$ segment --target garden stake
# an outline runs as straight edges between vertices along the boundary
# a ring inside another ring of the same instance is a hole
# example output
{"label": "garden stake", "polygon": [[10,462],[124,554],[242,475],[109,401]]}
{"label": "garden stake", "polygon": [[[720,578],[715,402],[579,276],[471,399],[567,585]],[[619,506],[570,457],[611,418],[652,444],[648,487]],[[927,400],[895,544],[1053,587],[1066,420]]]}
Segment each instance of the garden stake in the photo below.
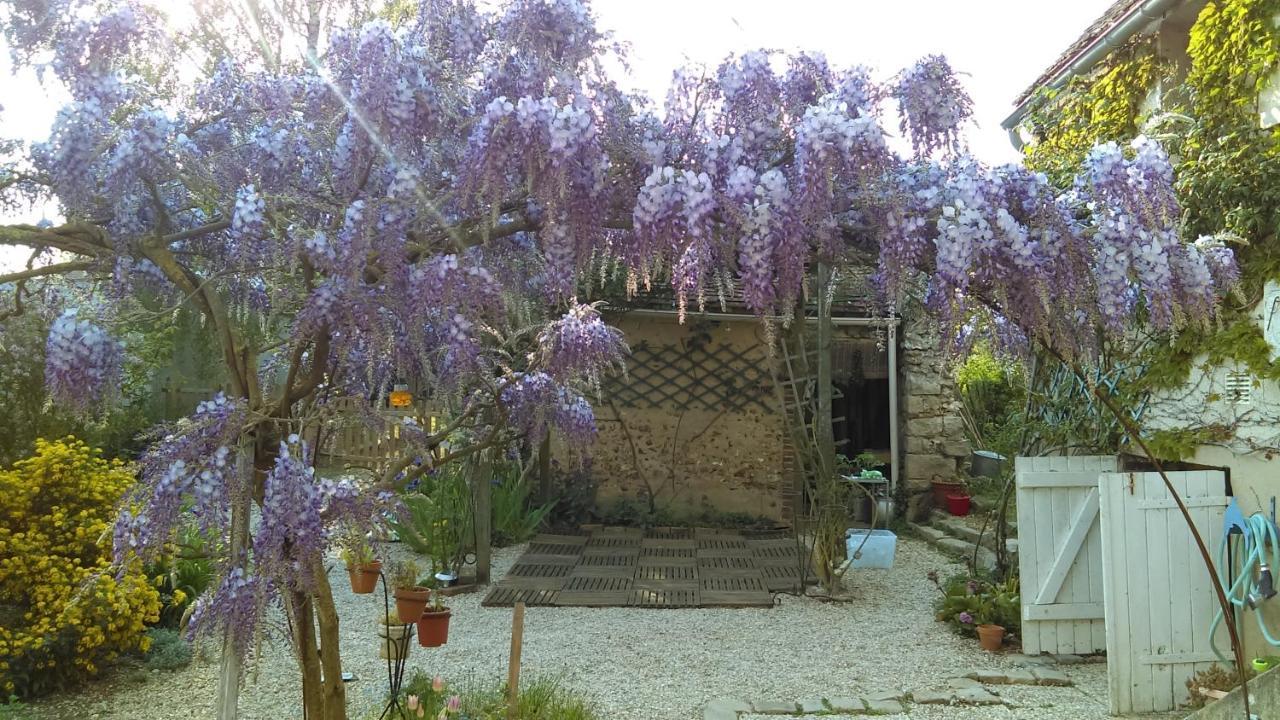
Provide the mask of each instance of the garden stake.
{"label": "garden stake", "polygon": [[508,704],[507,714],[508,720],[515,720],[518,710],[519,682],[525,603],[518,602],[514,605],[508,680],[507,684]]}
{"label": "garden stake", "polygon": [[[410,622],[408,634],[398,641],[405,643],[405,652],[392,653],[392,634],[388,629],[385,640],[387,652],[387,673],[390,699],[377,720],[383,720],[394,708],[398,714],[390,717],[403,716],[406,712],[401,706],[398,699],[403,683],[404,673],[414,626]],[[386,579],[384,574],[379,570],[379,577],[382,583],[384,598],[384,618],[390,618],[390,605]],[[398,657],[393,660],[393,655]],[[401,620],[397,614],[397,620]]]}

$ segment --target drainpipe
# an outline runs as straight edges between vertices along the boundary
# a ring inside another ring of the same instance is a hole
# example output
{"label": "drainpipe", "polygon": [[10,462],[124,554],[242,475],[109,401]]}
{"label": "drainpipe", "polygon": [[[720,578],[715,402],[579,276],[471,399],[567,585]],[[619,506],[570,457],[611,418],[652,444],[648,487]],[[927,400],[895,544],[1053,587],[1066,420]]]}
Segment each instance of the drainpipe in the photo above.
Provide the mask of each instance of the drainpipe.
{"label": "drainpipe", "polygon": [[[1118,20],[1097,40],[1082,51],[1043,88],[1055,89],[1064,85],[1072,76],[1084,73],[1113,50],[1153,21],[1160,19],[1167,11],[1187,0],[1148,0]],[[1011,143],[1016,150],[1022,151],[1023,143],[1017,131],[1017,126],[1039,101],[1035,92],[1017,105],[1014,111],[1001,124],[1008,132]]]}
{"label": "drainpipe", "polygon": [[888,492],[889,498],[896,498],[896,491],[903,467],[899,452],[900,432],[899,419],[898,371],[897,332],[898,328],[896,322],[887,327],[887,342],[889,386],[889,410],[891,469]]}

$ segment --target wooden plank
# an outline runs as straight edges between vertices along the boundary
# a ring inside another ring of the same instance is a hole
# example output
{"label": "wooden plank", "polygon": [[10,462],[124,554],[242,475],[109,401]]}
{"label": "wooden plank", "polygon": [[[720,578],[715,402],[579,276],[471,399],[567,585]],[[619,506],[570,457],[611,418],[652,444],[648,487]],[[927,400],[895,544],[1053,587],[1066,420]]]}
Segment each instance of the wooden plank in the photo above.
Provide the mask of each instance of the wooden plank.
{"label": "wooden plank", "polygon": [[1023,608],[1023,620],[1028,621],[1091,620],[1101,618],[1104,613],[1104,607],[1102,602],[1085,602],[1081,603],[1063,603],[1048,605],[1028,605]]}
{"label": "wooden plank", "polygon": [[[1020,537],[1018,560],[1020,576],[1024,599],[1030,596],[1029,590],[1039,587],[1039,580],[1037,558],[1037,544],[1033,541],[1034,534],[1029,531],[1033,526],[1033,511],[1034,494],[1032,489],[1025,487],[1024,480],[1026,473],[1038,468],[1038,458],[1030,457],[1015,457],[1015,466],[1016,520],[1025,537]],[[1022,630],[1024,652],[1030,656],[1036,656],[1044,651],[1040,635],[1040,624],[1026,619],[1027,603],[1023,602],[1024,624]]]}
{"label": "wooden plank", "polygon": [[[1193,497],[1184,498],[1184,503],[1189,509],[1196,508],[1207,508],[1226,507],[1231,499],[1225,496],[1215,495],[1211,496]],[[1138,505],[1139,509],[1148,510],[1177,510],[1176,501],[1171,498],[1162,498],[1141,501]],[[1160,480],[1162,491],[1167,492],[1163,487],[1163,481]],[[1150,473],[1158,478],[1158,474]]]}
{"label": "wooden plank", "polygon": [[1107,643],[1109,702],[1111,715],[1121,715],[1132,703],[1131,664],[1123,659],[1132,655],[1127,596],[1129,586],[1124,577],[1126,570],[1125,554],[1117,549],[1125,543],[1123,503],[1119,496],[1123,493],[1120,475],[1103,473],[1099,478],[1102,557],[1105,601],[1104,605]]}
{"label": "wooden plank", "polygon": [[[1039,572],[1038,583],[1042,583],[1051,568],[1057,539],[1054,532],[1054,511],[1051,493],[1046,489],[1041,489],[1036,494],[1036,499],[1033,504],[1033,522],[1030,526],[1034,540]],[[1056,652],[1058,645],[1056,621],[1041,624],[1040,632],[1041,650]],[[1052,484],[1028,485],[1032,488],[1050,488],[1061,486]],[[1059,480],[1063,479],[1061,473],[1051,476]],[[1019,524],[1020,534],[1027,527]],[[1040,594],[1037,587],[1036,594]]]}
{"label": "wooden plank", "polygon": [[1186,653],[1148,654],[1139,656],[1138,661],[1142,665],[1163,666],[1192,663],[1216,662],[1218,658],[1211,652],[1190,652]]}
{"label": "wooden plank", "polygon": [[1019,479],[1019,485],[1028,489],[1047,488],[1084,488],[1096,485],[1097,479],[1086,473],[1064,472],[1035,472],[1027,473],[1023,479]]}
{"label": "wooden plank", "polygon": [[1096,487],[1088,489],[1073,516],[1064,540],[1062,541],[1036,596],[1035,604],[1042,605],[1051,604],[1057,599],[1069,572],[1076,561],[1087,535],[1096,521],[1098,510],[1098,491]]}
{"label": "wooden plank", "polygon": [[[1169,512],[1153,506],[1157,503],[1149,499],[1136,503],[1138,513],[1145,516],[1143,523],[1146,530],[1147,586],[1149,590],[1145,603],[1149,610],[1150,642],[1146,647],[1152,652],[1168,652],[1172,639],[1171,609],[1173,604],[1185,602],[1184,593],[1175,593],[1170,582],[1170,529],[1168,523]],[[1139,662],[1140,666],[1147,665],[1151,674],[1151,710],[1173,709],[1174,682],[1172,668],[1167,665],[1153,665]],[[1147,499],[1168,494],[1158,477],[1155,485],[1147,481],[1145,492]]]}

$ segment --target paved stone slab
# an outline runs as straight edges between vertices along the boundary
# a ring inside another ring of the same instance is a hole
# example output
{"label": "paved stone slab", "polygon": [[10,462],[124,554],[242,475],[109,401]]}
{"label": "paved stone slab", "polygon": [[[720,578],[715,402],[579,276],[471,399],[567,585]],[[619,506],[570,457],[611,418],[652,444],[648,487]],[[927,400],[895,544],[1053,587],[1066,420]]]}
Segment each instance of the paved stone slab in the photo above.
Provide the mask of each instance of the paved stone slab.
{"label": "paved stone slab", "polygon": [[1009,684],[1032,685],[1039,684],[1038,680],[1031,670],[1016,668],[1005,670],[983,669],[970,671],[962,676],[978,681],[983,684],[1005,685]]}
{"label": "paved stone slab", "polygon": [[836,712],[852,712],[859,713],[866,711],[866,704],[861,698],[843,697],[832,697],[826,699],[832,710]]}
{"label": "paved stone slab", "polygon": [[994,705],[1001,704],[1002,700],[994,694],[981,687],[967,688],[960,689],[955,692],[955,699],[958,703],[974,705]]}
{"label": "paved stone slab", "polygon": [[950,704],[954,698],[954,694],[952,690],[948,689],[926,689],[913,690],[911,698],[914,703],[921,704]]}
{"label": "paved stone slab", "polygon": [[1074,684],[1068,675],[1061,671],[1053,668],[1043,667],[1045,668],[1036,668],[1032,671],[1036,678],[1039,685],[1064,687],[1071,686]]}
{"label": "paved stone slab", "polygon": [[752,703],[755,714],[797,714],[798,703],[791,701],[757,701]]}
{"label": "paved stone slab", "polygon": [[1084,658],[1078,655],[1072,654],[1055,654],[1051,656],[1055,662],[1061,665],[1070,665],[1081,664],[1085,662]]}
{"label": "paved stone slab", "polygon": [[870,701],[876,700],[895,701],[901,702],[905,700],[905,695],[902,691],[889,689],[885,690],[874,691],[867,694],[866,699]]}
{"label": "paved stone slab", "polygon": [[738,720],[740,712],[747,712],[751,710],[751,704],[741,701],[727,698],[714,700],[703,709],[703,720]]}
{"label": "paved stone slab", "polygon": [[981,683],[974,679],[969,677],[957,677],[948,679],[947,683],[950,688],[955,689],[980,688],[984,687]]}
{"label": "paved stone slab", "polygon": [[907,712],[901,700],[894,699],[874,700],[868,698],[867,705],[868,714],[879,715],[901,714]]}
{"label": "paved stone slab", "polygon": [[945,553],[955,556],[963,556],[971,554],[973,550],[973,545],[964,541],[949,537],[945,537],[937,541],[936,546]]}
{"label": "paved stone slab", "polygon": [[806,714],[814,714],[827,712],[827,707],[822,698],[801,700],[799,704],[801,713]]}
{"label": "paved stone slab", "polygon": [[1036,667],[1053,665],[1055,661],[1051,655],[1037,655],[1011,654],[1006,657],[1016,665],[1024,667]]}

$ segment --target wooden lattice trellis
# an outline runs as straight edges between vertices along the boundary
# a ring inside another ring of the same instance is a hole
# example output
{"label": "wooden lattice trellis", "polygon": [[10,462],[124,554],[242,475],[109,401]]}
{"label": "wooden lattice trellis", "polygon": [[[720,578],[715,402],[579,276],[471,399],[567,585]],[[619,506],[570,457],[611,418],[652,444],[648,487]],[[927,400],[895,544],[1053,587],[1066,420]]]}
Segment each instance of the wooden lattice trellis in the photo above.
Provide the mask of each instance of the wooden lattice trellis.
{"label": "wooden lattice trellis", "polygon": [[633,347],[626,376],[613,378],[603,390],[619,404],[627,407],[741,411],[755,406],[768,411],[776,410],[765,352],[759,345],[739,350],[726,344],[698,343],[687,347],[675,344],[655,345],[641,343]]}

